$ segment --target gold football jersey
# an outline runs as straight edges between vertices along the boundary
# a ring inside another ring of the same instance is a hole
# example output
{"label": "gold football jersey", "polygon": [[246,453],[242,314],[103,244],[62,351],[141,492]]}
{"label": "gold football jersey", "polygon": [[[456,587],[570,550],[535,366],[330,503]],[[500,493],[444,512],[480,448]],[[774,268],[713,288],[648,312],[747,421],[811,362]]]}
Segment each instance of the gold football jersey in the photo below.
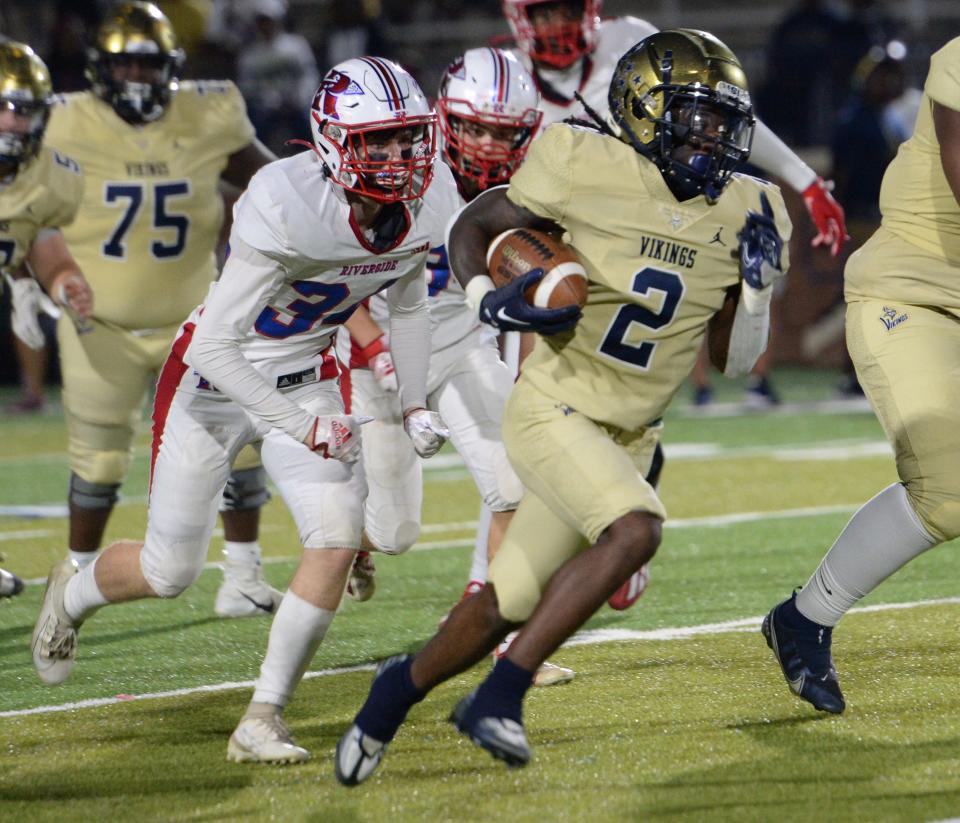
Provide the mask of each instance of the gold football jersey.
{"label": "gold football jersey", "polygon": [[83,181],[78,164],[71,158],[44,146],[38,155],[17,173],[15,178],[7,185],[0,184],[0,271],[12,272],[19,267],[27,255],[38,233],[43,229],[65,227],[75,219],[82,197]]}
{"label": "gold football jersey", "polygon": [[84,172],[85,188],[81,212],[65,234],[70,249],[96,293],[95,317],[128,329],[157,328],[181,322],[203,298],[215,272],[214,250],[224,214],[217,184],[230,155],[249,144],[254,135],[242,98],[231,81],[182,82],[162,118],[142,126],[133,126],[120,119],[110,106],[89,92],[64,95],[53,107],[45,142],[76,159]]}
{"label": "gold football jersey", "polygon": [[943,168],[932,115],[932,100],[954,110],[960,110],[960,36],[933,55],[913,136],[900,146],[896,157],[889,166],[882,183],[880,203],[884,226],[905,239],[939,256],[960,264],[960,207],[948,184]]}
{"label": "gold football jersey", "polygon": [[523,368],[523,377],[545,394],[595,420],[633,431],[658,419],[694,365],[709,319],[722,307],[727,289],[740,281],[736,236],[749,210],[760,211],[760,192],[767,192],[784,242],[784,268],[791,227],[778,187],[748,176],[736,174],[714,206],[701,197],[680,204],[672,195],[656,166],[620,140],[586,128],[558,124],[550,126],[532,145],[524,163],[509,184],[508,197],[518,205],[558,223],[584,263],[590,280],[588,300],[579,323],[572,332],[539,339]]}
{"label": "gold football jersey", "polygon": [[[956,270],[960,263],[960,208],[944,173],[932,113],[932,102],[960,111],[960,37],[956,37],[933,55],[913,136],[903,143],[884,174],[880,196],[882,229],[849,260],[845,274],[847,297],[877,297],[958,309],[960,305],[960,286]],[[897,252],[884,231],[907,243]]]}

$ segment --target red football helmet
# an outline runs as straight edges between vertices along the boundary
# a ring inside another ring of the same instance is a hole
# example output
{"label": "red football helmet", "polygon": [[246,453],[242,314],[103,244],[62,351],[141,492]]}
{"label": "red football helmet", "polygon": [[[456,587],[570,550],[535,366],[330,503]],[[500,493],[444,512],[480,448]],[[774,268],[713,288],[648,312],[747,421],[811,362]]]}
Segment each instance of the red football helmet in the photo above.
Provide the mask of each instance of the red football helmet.
{"label": "red football helmet", "polygon": [[[594,48],[601,15],[602,0],[502,0],[504,12],[518,47],[534,61],[556,69],[566,69]],[[545,19],[535,25],[533,17],[542,15]],[[577,20],[576,13],[582,6],[582,13]],[[575,9],[574,13],[565,13],[568,9]],[[534,7],[541,7],[532,14]]]}

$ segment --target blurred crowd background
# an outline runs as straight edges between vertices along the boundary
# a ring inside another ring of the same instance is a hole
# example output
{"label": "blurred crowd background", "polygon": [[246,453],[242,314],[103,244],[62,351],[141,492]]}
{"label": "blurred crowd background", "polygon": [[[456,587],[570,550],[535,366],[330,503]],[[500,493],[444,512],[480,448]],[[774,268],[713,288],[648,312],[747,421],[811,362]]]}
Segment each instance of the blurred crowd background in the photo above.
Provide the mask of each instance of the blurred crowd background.
{"label": "blurred crowd background", "polygon": [[[604,16],[635,15],[663,28],[683,26],[711,30],[738,54],[750,77],[757,113],[821,175],[836,180],[835,194],[846,209],[851,240],[838,260],[808,247],[813,230],[797,196],[785,191],[796,227],[791,272],[775,305],[773,364],[843,365],[842,271],[845,258],[869,236],[879,221],[877,201],[882,173],[899,145],[911,133],[930,54],[960,32],[960,2],[953,0],[766,0],[605,0]],[[309,138],[305,111],[323,72],[338,61],[365,53],[388,57],[405,65],[431,95],[446,64],[466,49],[483,43],[510,46],[509,31],[498,0],[155,0],[172,21],[187,55],[184,77],[233,78],[239,85],[260,138],[281,156],[302,149],[286,144],[290,138]],[[30,43],[48,63],[57,92],[85,89],[86,47],[100,19],[112,3],[99,0],[1,0],[0,33]],[[16,383],[18,371],[12,352],[7,309],[0,306],[0,382]]]}

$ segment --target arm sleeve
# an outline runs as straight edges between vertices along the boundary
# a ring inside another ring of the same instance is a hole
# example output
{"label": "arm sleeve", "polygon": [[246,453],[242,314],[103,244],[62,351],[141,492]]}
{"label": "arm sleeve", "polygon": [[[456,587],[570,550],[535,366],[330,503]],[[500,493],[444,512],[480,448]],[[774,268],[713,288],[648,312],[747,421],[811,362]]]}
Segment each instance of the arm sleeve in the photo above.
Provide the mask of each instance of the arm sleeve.
{"label": "arm sleeve", "polygon": [[262,307],[268,303],[277,286],[279,267],[277,262],[234,238],[220,281],[210,295],[195,329],[187,355],[188,363],[220,391],[249,411],[297,440],[304,440],[313,424],[313,416],[267,383],[240,351],[240,344],[252,327]]}
{"label": "arm sleeve", "polygon": [[386,295],[390,314],[390,346],[399,385],[401,407],[403,411],[413,408],[426,407],[426,387],[430,356],[430,325],[427,301],[427,289],[424,263],[389,288]]}
{"label": "arm sleeve", "polygon": [[757,120],[756,124],[750,161],[765,172],[778,176],[797,192],[802,192],[817,179],[817,174],[798,156],[762,121]]}
{"label": "arm sleeve", "polygon": [[[768,344],[770,325],[770,288],[763,292],[758,292],[744,285],[735,313],[730,335],[724,374],[729,377],[741,376],[750,372]],[[756,313],[752,313],[746,309],[744,296],[750,290],[763,307]]]}

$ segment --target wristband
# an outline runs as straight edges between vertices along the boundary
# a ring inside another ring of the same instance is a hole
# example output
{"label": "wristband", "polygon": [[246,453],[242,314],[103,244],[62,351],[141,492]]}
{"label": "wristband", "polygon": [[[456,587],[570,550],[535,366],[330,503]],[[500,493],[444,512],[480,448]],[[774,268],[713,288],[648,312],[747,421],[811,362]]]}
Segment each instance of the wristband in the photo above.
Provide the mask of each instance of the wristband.
{"label": "wristband", "polygon": [[368,361],[377,355],[389,350],[384,341],[385,334],[381,333],[381,335],[365,347],[358,350],[363,360]]}
{"label": "wristband", "polygon": [[491,291],[495,290],[496,287],[492,279],[487,274],[479,274],[470,279],[465,288],[465,294],[468,304],[475,310],[479,311],[480,304],[484,296]]}

